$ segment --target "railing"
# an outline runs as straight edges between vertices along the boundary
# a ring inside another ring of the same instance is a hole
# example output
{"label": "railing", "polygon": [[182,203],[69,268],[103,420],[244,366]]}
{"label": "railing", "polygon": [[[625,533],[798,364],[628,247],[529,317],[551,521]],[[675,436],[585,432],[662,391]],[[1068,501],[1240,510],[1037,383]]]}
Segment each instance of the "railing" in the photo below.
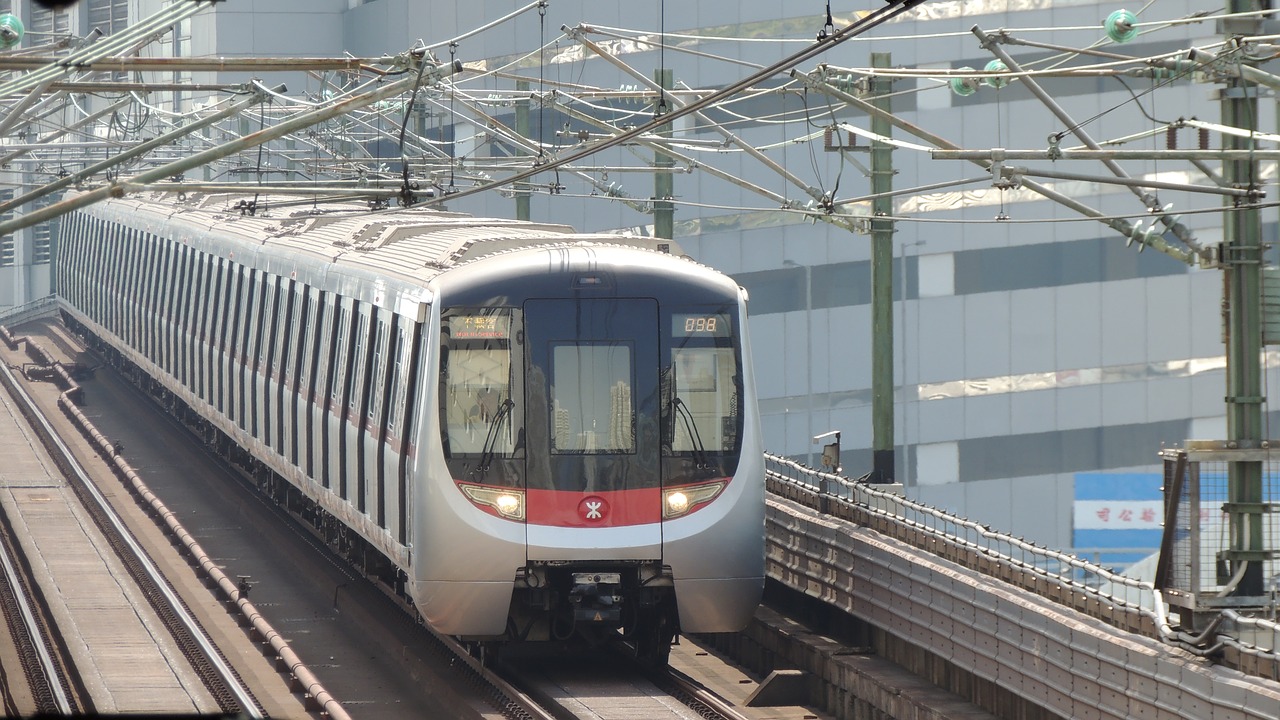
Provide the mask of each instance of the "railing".
{"label": "railing", "polygon": [[911,531],[912,535],[925,535],[934,541],[926,550],[937,551],[932,545],[939,543],[980,554],[1000,565],[1032,573],[1055,582],[1064,589],[1095,595],[1135,613],[1153,608],[1152,583],[1131,578],[1073,555],[1043,547],[972,521],[877,488],[874,484],[816,470],[782,457],[766,455],[766,475],[771,482],[804,488],[847,506],[863,506],[864,511]]}
{"label": "railing", "polygon": [[49,295],[38,299],[0,311],[0,324],[13,325],[44,314],[57,303],[57,295]]}
{"label": "railing", "polygon": [[1247,659],[1236,658],[1227,664],[1246,670],[1263,664],[1280,670],[1280,626],[1274,619],[1246,616],[1224,609],[1221,621],[1197,637],[1171,627],[1165,601],[1150,582],[1134,579],[1071,554],[1050,549],[909,499],[865,481],[816,470],[786,458],[766,453],[766,482],[770,492],[826,513],[873,529],[919,549],[1027,589],[1055,603],[1067,605],[1124,630],[1160,638],[1199,655],[1216,655],[1229,647]]}

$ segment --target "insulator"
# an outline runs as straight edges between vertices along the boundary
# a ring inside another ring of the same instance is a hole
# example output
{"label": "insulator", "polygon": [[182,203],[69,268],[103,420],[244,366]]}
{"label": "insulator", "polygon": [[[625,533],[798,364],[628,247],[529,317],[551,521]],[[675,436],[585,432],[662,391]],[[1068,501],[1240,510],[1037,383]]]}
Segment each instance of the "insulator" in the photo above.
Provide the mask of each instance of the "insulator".
{"label": "insulator", "polygon": [[1128,10],[1122,9],[1111,13],[1104,22],[1104,26],[1107,36],[1113,41],[1119,43],[1125,43],[1137,36],[1138,32],[1136,16]]}
{"label": "insulator", "polygon": [[1199,149],[1204,150],[1209,150],[1209,130],[1206,128],[1199,128]]}
{"label": "insulator", "polygon": [[[985,65],[984,71],[989,73],[1004,72],[1008,72],[1008,68],[1002,60],[998,59],[993,59]],[[998,89],[1006,86],[1009,82],[1009,78],[999,77],[986,77],[982,81],[989,86]]]}
{"label": "insulator", "polygon": [[11,14],[0,15],[0,47],[5,48],[9,48],[14,46],[21,42],[25,32],[23,24],[18,17]]}
{"label": "insulator", "polygon": [[1177,127],[1171,126],[1166,128],[1166,146],[1168,150],[1177,150]]}
{"label": "insulator", "polygon": [[[965,97],[972,95],[978,90],[978,79],[974,77],[954,77],[949,80],[949,85],[952,92],[958,96]],[[973,71],[973,68],[965,66],[958,69],[961,71]]]}

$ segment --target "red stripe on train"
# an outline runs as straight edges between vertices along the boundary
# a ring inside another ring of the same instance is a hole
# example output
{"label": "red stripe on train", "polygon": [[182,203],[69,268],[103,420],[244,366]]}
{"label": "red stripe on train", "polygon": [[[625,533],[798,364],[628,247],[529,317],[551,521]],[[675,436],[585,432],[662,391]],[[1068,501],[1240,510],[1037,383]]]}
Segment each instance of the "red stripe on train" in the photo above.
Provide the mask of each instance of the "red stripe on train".
{"label": "red stripe on train", "polygon": [[529,524],[563,527],[619,527],[659,522],[661,518],[661,490],[657,488],[592,493],[545,490],[530,490],[527,494],[526,518]]}

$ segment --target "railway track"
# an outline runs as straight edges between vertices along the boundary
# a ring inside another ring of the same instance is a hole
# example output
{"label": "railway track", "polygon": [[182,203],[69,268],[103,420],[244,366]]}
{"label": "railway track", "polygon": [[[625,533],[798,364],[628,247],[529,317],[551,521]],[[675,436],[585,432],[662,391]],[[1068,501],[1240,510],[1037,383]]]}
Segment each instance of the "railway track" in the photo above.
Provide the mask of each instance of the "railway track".
{"label": "railway track", "polygon": [[20,716],[34,714],[72,715],[83,712],[82,696],[72,688],[68,654],[56,638],[56,629],[41,601],[34,579],[13,542],[12,529],[5,514],[0,513],[0,607],[8,632],[6,649],[13,653],[22,671],[20,678],[6,672],[0,678],[0,693],[3,697],[4,716]]}
{"label": "railway track", "polygon": [[[256,718],[266,717],[250,689],[231,666],[188,607],[135,538],[127,525],[59,435],[50,419],[23,386],[11,368],[6,364],[0,367],[0,382],[47,452],[81,506],[84,514],[91,518],[109,547],[114,551],[140,596],[145,597],[163,627],[221,711]],[[25,633],[32,636],[30,652],[40,659],[40,670],[25,673],[34,678],[38,675],[51,679],[31,683],[39,711],[74,712],[78,707],[85,709],[83,700],[77,704],[71,686],[79,685],[75,663],[63,653],[52,652],[59,630],[46,620],[41,626],[31,598],[34,584],[15,575],[10,587],[18,618],[24,616]],[[6,537],[12,541],[12,534],[7,527]],[[10,561],[15,570],[21,564]]]}
{"label": "railway track", "polygon": [[647,668],[635,662],[624,648],[602,647],[588,651],[568,652],[560,650],[535,648],[514,650],[505,654],[495,667],[496,674],[559,720],[713,720],[747,720],[737,708],[705,687],[692,677],[672,668],[660,671]]}

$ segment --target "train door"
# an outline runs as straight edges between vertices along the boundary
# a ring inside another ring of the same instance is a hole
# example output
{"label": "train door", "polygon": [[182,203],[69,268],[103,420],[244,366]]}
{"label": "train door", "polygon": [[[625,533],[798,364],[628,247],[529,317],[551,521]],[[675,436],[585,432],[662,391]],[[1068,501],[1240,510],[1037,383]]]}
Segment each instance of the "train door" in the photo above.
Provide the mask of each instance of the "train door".
{"label": "train door", "polygon": [[[527,541],[529,560],[657,559],[661,557],[661,500],[659,412],[658,307],[655,299],[538,299],[525,302],[527,341],[526,387],[528,399]],[[586,542],[568,530],[575,528],[607,529]]]}

